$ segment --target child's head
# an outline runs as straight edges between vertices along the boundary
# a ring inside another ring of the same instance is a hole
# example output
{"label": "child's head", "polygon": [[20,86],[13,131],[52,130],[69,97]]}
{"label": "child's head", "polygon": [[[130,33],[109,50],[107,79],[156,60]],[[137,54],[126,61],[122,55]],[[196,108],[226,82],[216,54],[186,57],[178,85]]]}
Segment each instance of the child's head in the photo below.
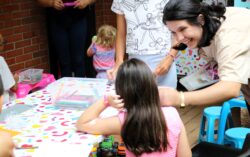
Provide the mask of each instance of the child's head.
{"label": "child's head", "polygon": [[96,43],[100,45],[107,48],[113,48],[115,42],[116,30],[113,26],[109,25],[105,25],[101,26],[98,30],[97,37],[95,43]]}
{"label": "child's head", "polygon": [[124,102],[124,108],[128,111],[123,125],[121,134],[124,142],[128,150],[132,152],[136,155],[140,155],[143,153],[149,153],[159,151],[165,151],[167,147],[167,137],[166,133],[167,131],[165,119],[162,111],[160,105],[159,95],[157,85],[154,77],[152,72],[148,66],[144,62],[137,59],[131,59],[124,62],[119,68],[116,78],[115,86],[117,95],[120,95]]}
{"label": "child's head", "polygon": [[[120,67],[117,73],[115,87],[116,85],[116,93],[121,96],[121,97],[124,101],[125,105],[125,108],[131,109],[129,105],[133,105],[138,103],[138,101],[142,101],[149,102],[148,105],[154,104],[155,105],[159,105],[159,95],[157,85],[154,77],[151,70],[150,69],[143,61],[136,59],[131,59],[129,60],[124,62]],[[145,104],[140,104],[143,105]],[[135,106],[138,107],[140,106]]]}

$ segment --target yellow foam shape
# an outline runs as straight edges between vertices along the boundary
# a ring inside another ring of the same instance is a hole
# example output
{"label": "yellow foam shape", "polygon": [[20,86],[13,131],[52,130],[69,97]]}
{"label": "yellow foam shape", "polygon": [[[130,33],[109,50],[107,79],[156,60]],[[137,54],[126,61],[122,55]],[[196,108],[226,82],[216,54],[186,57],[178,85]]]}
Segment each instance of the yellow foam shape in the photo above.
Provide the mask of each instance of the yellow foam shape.
{"label": "yellow foam shape", "polygon": [[11,136],[15,136],[21,133],[19,132],[14,130],[10,130],[2,127],[0,125],[0,131],[6,132],[10,134]]}

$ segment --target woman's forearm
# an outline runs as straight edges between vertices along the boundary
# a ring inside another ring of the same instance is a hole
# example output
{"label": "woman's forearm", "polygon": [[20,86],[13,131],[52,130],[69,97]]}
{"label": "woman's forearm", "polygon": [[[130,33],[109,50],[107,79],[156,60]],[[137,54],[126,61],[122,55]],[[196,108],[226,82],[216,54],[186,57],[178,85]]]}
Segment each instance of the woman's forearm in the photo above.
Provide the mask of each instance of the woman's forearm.
{"label": "woman's forearm", "polygon": [[185,104],[188,105],[211,105],[223,102],[227,100],[238,96],[240,92],[241,84],[236,82],[224,81],[219,81],[219,82],[211,86],[200,90],[189,92],[184,92]]}
{"label": "woman's forearm", "polygon": [[125,52],[126,40],[126,23],[124,15],[121,15],[117,14],[117,28],[115,50],[116,48],[116,64],[119,65],[123,62]]}

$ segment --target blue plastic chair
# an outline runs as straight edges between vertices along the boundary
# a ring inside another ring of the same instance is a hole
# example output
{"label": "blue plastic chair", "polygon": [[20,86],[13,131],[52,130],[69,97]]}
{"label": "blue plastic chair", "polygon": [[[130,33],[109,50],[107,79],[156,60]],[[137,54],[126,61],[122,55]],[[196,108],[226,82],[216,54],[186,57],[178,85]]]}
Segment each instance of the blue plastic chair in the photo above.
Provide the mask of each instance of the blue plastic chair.
{"label": "blue plastic chair", "polygon": [[231,128],[227,130],[226,129],[225,136],[225,143],[229,143],[230,144],[234,147],[240,149],[242,149],[245,139],[247,134],[250,133],[250,129],[248,128],[241,127],[237,127],[235,128]]}
{"label": "blue plastic chair", "polygon": [[[221,114],[219,122],[218,131],[217,143],[220,144],[224,144],[224,140],[225,130],[229,128],[233,128],[234,127],[232,119],[231,109],[236,107],[245,108],[247,107],[245,102],[242,96],[238,98],[230,99],[230,100],[224,103],[222,107]],[[226,123],[228,122],[229,124]]]}
{"label": "blue plastic chair", "polygon": [[245,1],[247,2],[245,2],[241,0],[234,0],[234,6],[237,7],[242,7],[250,9],[250,2]]}
{"label": "blue plastic chair", "polygon": [[[201,121],[199,138],[199,142],[203,141],[220,144],[224,144],[224,138],[225,130],[229,128],[233,128],[234,127],[232,118],[231,109],[232,108],[237,107],[246,108],[246,104],[244,100],[245,99],[241,100],[239,98],[235,98],[225,102],[222,106],[217,106],[207,107],[204,109],[203,114]],[[218,130],[214,129],[216,120],[218,120]],[[215,138],[215,135],[217,135],[217,138]]]}
{"label": "blue plastic chair", "polygon": [[203,111],[203,115],[201,120],[200,129],[199,138],[199,142],[206,141],[206,142],[217,143],[216,138],[215,140],[215,135],[219,133],[217,132],[219,131],[215,130],[215,125],[216,119],[218,122],[221,116],[221,111],[222,107],[220,106],[212,106],[210,107],[206,107]]}

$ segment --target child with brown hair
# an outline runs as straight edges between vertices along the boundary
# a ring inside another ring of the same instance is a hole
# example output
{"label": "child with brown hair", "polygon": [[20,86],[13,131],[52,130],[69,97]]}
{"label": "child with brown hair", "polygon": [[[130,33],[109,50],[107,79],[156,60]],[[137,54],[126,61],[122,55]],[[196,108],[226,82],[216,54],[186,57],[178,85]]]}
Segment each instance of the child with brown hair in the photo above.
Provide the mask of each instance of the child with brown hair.
{"label": "child with brown hair", "polygon": [[115,51],[114,46],[115,48],[115,42],[116,30],[113,26],[107,25],[102,25],[98,30],[97,36],[94,36],[92,39],[92,43],[88,49],[87,51],[87,55],[89,56],[93,56],[93,63],[94,67],[97,72],[97,74],[96,78],[107,78],[107,76],[106,71],[112,68],[113,68],[115,61],[114,62],[115,55]]}

